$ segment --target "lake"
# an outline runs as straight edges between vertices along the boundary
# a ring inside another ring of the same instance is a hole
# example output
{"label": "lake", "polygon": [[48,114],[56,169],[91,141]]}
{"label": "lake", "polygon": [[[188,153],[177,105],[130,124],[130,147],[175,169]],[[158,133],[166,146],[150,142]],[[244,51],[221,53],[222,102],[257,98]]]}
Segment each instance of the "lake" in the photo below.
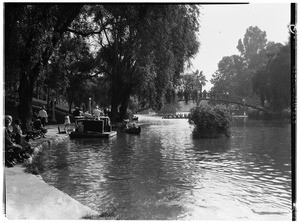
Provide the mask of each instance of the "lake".
{"label": "lake", "polygon": [[187,119],[163,119],[157,116],[139,115],[139,123],[142,127],[141,135],[128,135],[119,131],[116,137],[109,140],[95,139],[67,140],[52,146],[37,159],[42,178],[49,184],[68,194],[83,204],[97,211],[113,210],[119,219],[130,220],[286,220],[292,220],[291,185],[291,125],[286,123],[253,121],[233,121],[230,138],[210,139],[200,139],[194,140],[191,136],[193,127],[189,125]]}

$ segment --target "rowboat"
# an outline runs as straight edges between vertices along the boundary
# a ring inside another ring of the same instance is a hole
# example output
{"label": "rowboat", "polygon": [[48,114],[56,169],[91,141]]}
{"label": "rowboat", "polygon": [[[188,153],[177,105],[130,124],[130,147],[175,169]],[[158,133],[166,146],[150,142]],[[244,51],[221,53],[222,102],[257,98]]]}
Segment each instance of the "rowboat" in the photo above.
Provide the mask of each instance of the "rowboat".
{"label": "rowboat", "polygon": [[139,126],[137,127],[129,127],[124,129],[124,132],[130,134],[140,134],[141,132],[141,127]]}

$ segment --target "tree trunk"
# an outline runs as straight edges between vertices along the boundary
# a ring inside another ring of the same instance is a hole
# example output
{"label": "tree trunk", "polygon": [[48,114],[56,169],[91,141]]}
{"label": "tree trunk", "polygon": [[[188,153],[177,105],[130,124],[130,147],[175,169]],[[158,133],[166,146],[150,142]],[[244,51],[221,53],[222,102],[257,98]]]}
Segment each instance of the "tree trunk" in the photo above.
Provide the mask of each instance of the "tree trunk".
{"label": "tree trunk", "polygon": [[70,114],[71,112],[72,105],[74,101],[74,100],[73,96],[69,94],[68,99],[68,110]]}
{"label": "tree trunk", "polygon": [[50,105],[49,107],[50,99],[50,90],[48,86],[47,89],[47,102],[46,109],[48,113],[49,111]]}
{"label": "tree trunk", "polygon": [[197,92],[197,95],[196,106],[199,107],[201,100],[201,92],[199,95]]}
{"label": "tree trunk", "polygon": [[26,123],[27,125],[30,121],[31,122],[33,114],[32,105],[33,82],[33,81],[29,76],[26,71],[21,71],[20,77],[21,75],[20,83],[18,91],[19,91],[19,95],[20,103],[18,109],[19,117],[21,120],[23,129],[24,128],[26,128]]}
{"label": "tree trunk", "polygon": [[131,91],[131,87],[129,88],[127,88],[123,94],[121,95],[123,95],[122,99],[122,103],[120,109],[120,116],[121,120],[126,119],[127,110],[129,103],[130,95]]}
{"label": "tree trunk", "polygon": [[[63,8],[61,14],[58,19],[54,27],[53,26],[55,35],[53,35],[52,40],[51,46],[47,46],[45,50],[41,54],[41,59],[34,64],[30,63],[31,53],[31,49],[30,47],[33,39],[33,35],[30,35],[26,41],[24,54],[20,56],[20,66],[21,70],[20,75],[19,92],[19,96],[20,104],[18,109],[19,115],[22,122],[25,127],[27,123],[31,122],[33,113],[32,108],[33,86],[40,72],[42,64],[47,64],[48,60],[52,54],[54,48],[58,42],[61,38],[63,34],[71,23],[79,13],[83,5],[84,4],[79,4],[72,6],[67,4],[62,6]],[[33,68],[27,68],[31,66]]]}
{"label": "tree trunk", "polygon": [[121,89],[120,84],[116,83],[117,81],[113,82],[112,81],[111,96],[111,118],[110,116],[111,122],[116,123],[117,119],[118,107],[121,101]]}
{"label": "tree trunk", "polygon": [[73,100],[70,100],[68,103],[69,107],[68,112],[71,113],[72,103],[73,105]]}
{"label": "tree trunk", "polygon": [[116,123],[117,116],[118,110],[118,103],[117,103],[112,100],[111,105],[111,111],[110,118],[112,123]]}

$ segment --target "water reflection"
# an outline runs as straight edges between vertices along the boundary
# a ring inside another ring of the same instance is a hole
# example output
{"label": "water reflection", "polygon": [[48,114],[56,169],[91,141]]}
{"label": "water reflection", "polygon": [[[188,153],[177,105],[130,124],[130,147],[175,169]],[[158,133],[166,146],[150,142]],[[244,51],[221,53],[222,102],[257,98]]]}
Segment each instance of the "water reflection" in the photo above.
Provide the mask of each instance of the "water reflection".
{"label": "water reflection", "polygon": [[289,125],[276,123],[250,122],[243,123],[235,122],[232,128],[232,134],[230,138],[195,140],[191,138],[192,128],[188,125],[187,120],[170,120],[144,116],[140,117],[143,128],[140,136],[119,133],[116,138],[111,140],[88,139],[63,142],[49,149],[39,160],[40,166],[44,180],[70,195],[79,201],[96,210],[102,211],[112,207],[116,210],[121,219],[152,219],[161,220],[170,219],[193,220],[204,219],[215,220],[219,219],[228,220],[248,219],[253,220],[291,220],[291,134]]}

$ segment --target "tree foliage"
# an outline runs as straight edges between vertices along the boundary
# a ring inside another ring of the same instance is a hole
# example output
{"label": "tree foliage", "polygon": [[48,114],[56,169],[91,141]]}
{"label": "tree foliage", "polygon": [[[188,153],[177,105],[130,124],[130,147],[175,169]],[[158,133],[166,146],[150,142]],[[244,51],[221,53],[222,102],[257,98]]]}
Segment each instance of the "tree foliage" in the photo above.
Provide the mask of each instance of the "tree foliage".
{"label": "tree foliage", "polygon": [[88,80],[93,78],[94,73],[95,61],[90,51],[89,46],[85,40],[79,36],[69,35],[71,34],[65,34],[63,39],[58,46],[56,51],[52,54],[48,68],[50,70],[50,74],[47,79],[48,81],[52,82],[51,89],[54,89],[56,91],[60,91],[67,98],[69,106],[69,111],[71,111],[72,104],[74,103],[78,106],[89,97],[86,94],[91,86],[88,82]]}
{"label": "tree foliage", "polygon": [[225,56],[218,64],[218,69],[213,75],[211,81],[214,85],[213,90],[217,92],[223,93],[227,92],[232,95],[242,97],[253,97],[251,85],[251,80],[253,73],[263,65],[264,61],[264,57],[267,44],[266,33],[265,31],[261,31],[257,26],[250,26],[246,31],[243,40],[239,39],[237,47],[240,53],[240,55]]}
{"label": "tree foliage", "polygon": [[117,108],[121,104],[121,116],[125,114],[131,94],[134,93],[139,96],[139,100],[153,107],[161,108],[165,94],[173,92],[174,84],[183,70],[186,62],[197,52],[198,46],[195,33],[198,29],[197,17],[199,12],[197,7],[193,5],[148,5],[136,4],[134,5],[105,5],[98,10],[95,17],[97,23],[101,25],[103,32],[101,31],[102,45],[98,53],[99,63],[104,74],[110,78],[111,84],[111,91],[112,120],[114,121]]}
{"label": "tree foliage", "polygon": [[261,62],[262,64],[263,55],[267,42],[266,36],[266,32],[265,31],[261,31],[257,26],[253,27],[254,26],[250,26],[246,31],[243,40],[239,39],[237,48],[239,51],[242,58],[243,58],[247,65],[247,69],[251,71],[251,70],[255,70],[260,67]]}
{"label": "tree foliage", "polygon": [[74,5],[61,4],[57,5],[53,4],[26,4],[22,3],[18,4],[8,3],[5,6],[5,76],[6,80],[16,80],[19,84],[18,88],[19,98],[19,114],[23,124],[31,121],[32,113],[32,101],[34,85],[40,75],[48,74],[43,71],[48,63],[48,61],[53,52],[53,50],[70,24],[80,11],[82,5],[78,4]]}
{"label": "tree foliage", "polygon": [[253,82],[253,87],[254,91],[258,94],[261,100],[262,105],[264,105],[264,102],[267,101],[271,109],[276,112],[282,112],[286,108],[291,107],[291,71],[290,44],[288,44],[279,48],[279,52],[275,53],[269,54],[269,58],[265,66],[264,66],[255,73],[252,80]]}
{"label": "tree foliage", "polygon": [[[258,94],[262,106],[264,106],[266,100],[273,105],[270,108],[277,111],[289,105],[284,101],[289,99],[288,95],[289,89],[287,82],[290,82],[290,75],[288,67],[290,59],[288,53],[278,52],[284,49],[282,44],[267,41],[265,31],[261,31],[258,27],[252,27],[252,26],[247,29],[243,39],[239,39],[237,48],[241,54],[239,55],[226,56],[219,62],[217,71],[213,75],[211,81],[214,85],[213,90],[222,93],[228,92],[231,96],[238,96],[244,98],[251,98],[255,99]],[[284,87],[284,89],[279,88],[278,86]],[[274,68],[276,64],[276,69]]]}
{"label": "tree foliage", "polygon": [[[98,102],[110,101],[112,112],[112,121],[115,121],[117,109],[120,105],[121,115],[125,115],[131,95],[136,95],[140,101],[150,106],[160,108],[166,95],[174,96],[174,90],[179,78],[190,58],[197,53],[199,45],[196,35],[199,27],[198,19],[199,10],[198,5],[178,4],[56,4],[5,4],[5,65],[6,89],[15,89],[14,80],[17,80],[20,104],[24,121],[30,121],[32,114],[32,100],[34,87],[38,84],[43,86],[36,86],[36,94],[45,86],[49,89],[68,95],[70,109],[73,102],[79,103],[88,96],[81,93],[95,94],[94,99]],[[105,100],[100,99],[99,94],[108,95]]]}
{"label": "tree foliage", "polygon": [[[178,86],[176,87],[179,89],[178,94],[179,92],[178,96],[179,98],[184,97],[186,104],[190,99],[194,100],[197,100],[198,96],[198,94],[202,92],[202,87],[205,86],[207,81],[203,73],[203,71],[196,70],[195,72],[190,73],[181,75]],[[182,97],[181,95],[182,93]]]}
{"label": "tree foliage", "polygon": [[[243,80],[245,75],[246,75],[245,67],[246,65],[242,57],[241,57],[237,55],[231,55],[233,56],[229,56],[223,57],[223,58],[218,64],[218,69],[212,76],[212,78],[211,83],[214,84],[214,90],[218,92],[223,93],[227,92],[230,94],[239,94],[243,95],[243,93],[248,94],[246,93],[239,92],[239,88],[242,79],[243,81],[247,82],[247,79]],[[244,90],[248,90],[247,86]]]}

